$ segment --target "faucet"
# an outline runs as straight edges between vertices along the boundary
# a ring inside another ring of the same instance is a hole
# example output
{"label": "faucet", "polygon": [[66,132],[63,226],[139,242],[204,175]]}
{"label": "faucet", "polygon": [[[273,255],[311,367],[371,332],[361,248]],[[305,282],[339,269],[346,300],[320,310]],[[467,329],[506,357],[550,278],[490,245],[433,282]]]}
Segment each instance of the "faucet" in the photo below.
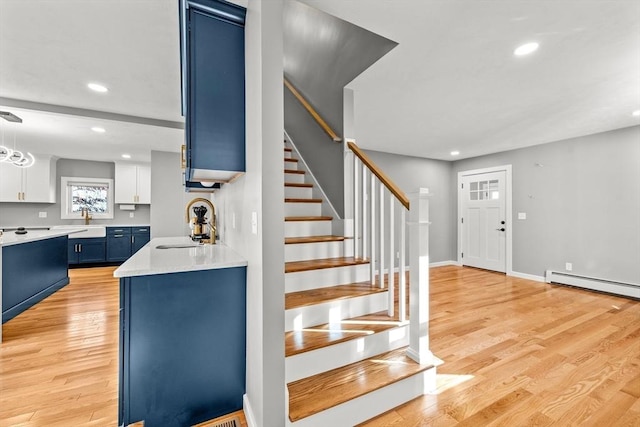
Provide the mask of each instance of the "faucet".
{"label": "faucet", "polygon": [[90,220],[94,218],[92,216],[89,212],[88,208],[84,207],[86,208],[82,208],[81,215],[85,220],[85,225],[89,225]]}
{"label": "faucet", "polygon": [[210,200],[203,198],[195,198],[189,202],[186,206],[185,211],[186,222],[190,224],[190,208],[195,204],[200,202],[206,204],[210,208],[212,213],[211,216],[212,220],[208,222],[209,226],[211,227],[211,231],[210,236],[211,244],[215,244],[217,233],[216,219],[215,208],[213,204]]}

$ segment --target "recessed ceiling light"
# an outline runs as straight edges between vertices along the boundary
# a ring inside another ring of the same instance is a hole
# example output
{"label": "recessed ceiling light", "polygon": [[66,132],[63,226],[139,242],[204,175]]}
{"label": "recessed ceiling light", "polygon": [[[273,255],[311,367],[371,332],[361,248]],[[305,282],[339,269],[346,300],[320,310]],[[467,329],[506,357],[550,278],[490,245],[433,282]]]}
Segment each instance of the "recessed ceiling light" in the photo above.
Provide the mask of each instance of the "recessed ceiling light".
{"label": "recessed ceiling light", "polygon": [[104,133],[107,131],[104,128],[100,127],[92,127],[91,130],[97,133]]}
{"label": "recessed ceiling light", "polygon": [[537,42],[530,42],[532,43],[527,43],[522,45],[518,47],[514,50],[514,55],[518,56],[522,56],[530,54],[534,52],[538,49],[539,45]]}
{"label": "recessed ceiling light", "polygon": [[449,153],[453,156],[457,156],[461,153],[460,152],[456,150],[457,151],[452,151]]}
{"label": "recessed ceiling light", "polygon": [[640,117],[640,110],[636,110],[632,112],[632,115],[636,117]]}
{"label": "recessed ceiling light", "polygon": [[108,92],[108,88],[103,85],[96,83],[88,83],[87,86],[92,90],[96,92],[103,93],[104,93]]}
{"label": "recessed ceiling light", "polygon": [[122,154],[122,156],[121,157],[126,159],[130,159],[131,157],[131,155],[129,154]]}

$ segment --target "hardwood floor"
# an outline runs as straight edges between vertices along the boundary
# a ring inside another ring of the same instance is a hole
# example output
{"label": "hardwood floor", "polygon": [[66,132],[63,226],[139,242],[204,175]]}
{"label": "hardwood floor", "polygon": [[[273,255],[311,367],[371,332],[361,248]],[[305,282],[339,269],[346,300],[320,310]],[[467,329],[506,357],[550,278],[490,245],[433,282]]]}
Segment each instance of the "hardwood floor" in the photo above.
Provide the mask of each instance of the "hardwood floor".
{"label": "hardwood floor", "polygon": [[[470,268],[440,267],[431,270],[431,312],[430,335],[432,351],[445,363],[438,368],[438,387],[435,393],[423,396],[362,425],[367,427],[460,425],[479,426],[640,426],[640,302],[582,290],[534,282]],[[4,339],[0,351],[0,426],[117,426],[118,283],[112,276],[113,268],[71,269],[71,283],[60,291],[3,325]]]}
{"label": "hardwood floor", "polygon": [[578,289],[535,282],[470,268],[442,267],[431,270],[430,338],[432,352],[445,362],[438,369],[436,392],[412,401],[361,425],[369,427],[410,426],[640,426],[640,302]]}

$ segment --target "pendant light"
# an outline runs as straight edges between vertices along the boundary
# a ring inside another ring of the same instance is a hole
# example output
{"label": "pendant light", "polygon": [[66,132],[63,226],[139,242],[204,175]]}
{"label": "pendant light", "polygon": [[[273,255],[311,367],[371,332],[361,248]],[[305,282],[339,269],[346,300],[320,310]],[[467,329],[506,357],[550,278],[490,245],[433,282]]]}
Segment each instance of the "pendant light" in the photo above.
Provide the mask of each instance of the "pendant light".
{"label": "pendant light", "polygon": [[[30,152],[24,153],[21,151],[16,149],[16,132],[14,131],[13,149],[6,146],[4,140],[5,137],[4,132],[4,125],[2,128],[2,143],[0,146],[0,162],[4,162],[9,163],[17,167],[25,168],[33,166],[35,163],[35,158]],[[14,114],[6,111],[0,111],[0,116],[7,121],[14,123],[22,123],[22,119]]]}

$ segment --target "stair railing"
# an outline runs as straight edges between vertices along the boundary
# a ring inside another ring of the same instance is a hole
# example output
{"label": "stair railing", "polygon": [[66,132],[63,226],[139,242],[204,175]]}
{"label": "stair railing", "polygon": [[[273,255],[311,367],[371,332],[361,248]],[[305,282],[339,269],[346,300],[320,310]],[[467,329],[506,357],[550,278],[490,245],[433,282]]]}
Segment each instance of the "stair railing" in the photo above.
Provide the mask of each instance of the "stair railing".
{"label": "stair railing", "polygon": [[[399,187],[352,141],[348,141],[347,146],[353,154],[353,252],[355,257],[370,258],[370,279],[372,284],[378,284],[381,288],[385,286],[385,262],[388,261],[386,275],[389,301],[388,316],[395,316],[395,268],[397,255],[398,277],[398,317],[401,322],[406,321],[406,305],[407,301],[406,288],[406,216],[410,206],[409,199]],[[397,253],[395,249],[396,236],[399,236]],[[400,221],[395,220],[396,210],[400,215]],[[388,220],[384,217],[388,213]]]}
{"label": "stair railing", "polygon": [[284,77],[284,84],[288,89],[314,119],[317,123],[334,142],[341,142],[342,139],[324,120],[311,105],[290,82]]}

